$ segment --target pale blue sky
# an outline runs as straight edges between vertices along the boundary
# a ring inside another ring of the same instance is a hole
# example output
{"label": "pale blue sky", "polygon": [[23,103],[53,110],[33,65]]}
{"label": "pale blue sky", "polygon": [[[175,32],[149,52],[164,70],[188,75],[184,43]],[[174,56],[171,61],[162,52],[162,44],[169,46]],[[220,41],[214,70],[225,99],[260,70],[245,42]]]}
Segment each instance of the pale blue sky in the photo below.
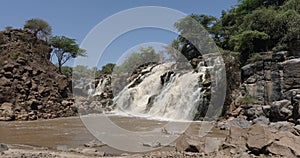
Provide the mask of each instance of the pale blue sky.
{"label": "pale blue sky", "polygon": [[[147,6],[158,6],[171,8],[182,12],[186,14],[206,14],[220,17],[222,10],[227,10],[237,4],[237,0],[42,0],[1,0],[0,19],[0,29],[3,29],[7,26],[11,26],[15,28],[22,28],[26,20],[33,18],[41,18],[48,22],[52,27],[53,31],[53,35],[64,35],[68,37],[76,39],[79,45],[93,27],[110,16],[124,10],[136,7]],[[109,62],[116,62],[121,53],[141,43],[150,42],[155,42],[170,43],[176,34],[161,30],[142,29],[134,31],[128,32],[113,43],[107,48],[106,53],[101,60],[100,66]]]}

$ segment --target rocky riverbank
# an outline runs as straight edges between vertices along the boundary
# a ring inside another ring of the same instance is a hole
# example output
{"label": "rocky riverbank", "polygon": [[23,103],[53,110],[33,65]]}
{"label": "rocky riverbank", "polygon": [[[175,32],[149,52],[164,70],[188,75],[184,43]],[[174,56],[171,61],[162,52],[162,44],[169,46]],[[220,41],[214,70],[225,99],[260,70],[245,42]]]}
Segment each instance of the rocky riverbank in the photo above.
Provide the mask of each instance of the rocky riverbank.
{"label": "rocky riverbank", "polygon": [[259,124],[253,124],[247,128],[243,128],[233,125],[229,128],[227,137],[218,137],[208,136],[200,137],[188,131],[180,136],[176,141],[176,145],[165,148],[158,148],[154,151],[146,153],[138,153],[140,154],[121,152],[113,154],[102,150],[100,148],[106,145],[100,142],[101,141],[94,140],[79,147],[75,148],[70,148],[63,146],[57,147],[56,149],[52,149],[44,147],[36,147],[25,145],[14,145],[0,144],[0,156],[3,157],[68,157],[111,157],[134,158],[142,157],[147,158],[155,158],[162,157],[166,158],[171,157],[181,158],[186,157],[204,157],[209,158],[215,157],[219,158],[242,157],[256,158],[261,157],[299,157],[300,155],[299,151],[300,147],[300,128],[297,126],[289,126],[294,132],[284,129],[277,124],[276,128],[270,126]]}

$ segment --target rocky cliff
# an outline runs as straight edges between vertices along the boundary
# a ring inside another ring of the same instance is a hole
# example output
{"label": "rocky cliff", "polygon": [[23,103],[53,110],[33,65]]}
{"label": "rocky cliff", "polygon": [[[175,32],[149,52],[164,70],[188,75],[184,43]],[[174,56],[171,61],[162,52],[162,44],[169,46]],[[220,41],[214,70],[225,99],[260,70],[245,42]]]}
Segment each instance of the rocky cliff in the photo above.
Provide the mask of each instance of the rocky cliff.
{"label": "rocky cliff", "polygon": [[53,118],[65,116],[71,116],[76,114],[76,108],[72,106],[71,90],[69,86],[70,82],[65,76],[58,73],[56,67],[49,61],[50,57],[51,47],[43,41],[37,39],[31,32],[26,30],[13,29],[0,32],[0,111],[0,120],[32,120],[42,118]]}
{"label": "rocky cliff", "polygon": [[297,121],[300,117],[299,105],[300,93],[300,59],[297,53],[283,52],[274,53],[264,54],[264,59],[244,66],[241,70],[241,85],[239,89],[239,96],[231,105],[229,112],[234,116],[241,115],[246,116],[248,120],[252,120],[261,116],[264,116],[268,118],[272,121],[285,121],[283,120]]}

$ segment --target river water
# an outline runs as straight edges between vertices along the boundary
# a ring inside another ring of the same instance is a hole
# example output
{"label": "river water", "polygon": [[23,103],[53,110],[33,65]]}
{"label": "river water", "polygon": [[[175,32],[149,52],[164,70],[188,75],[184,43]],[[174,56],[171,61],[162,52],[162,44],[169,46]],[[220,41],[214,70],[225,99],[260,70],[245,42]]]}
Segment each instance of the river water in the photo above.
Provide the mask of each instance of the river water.
{"label": "river water", "polygon": [[[62,146],[70,148],[75,148],[96,139],[89,131],[85,126],[80,117],[71,117],[67,118],[63,118],[48,120],[24,121],[4,122],[0,122],[0,143],[13,144],[23,144],[33,146],[55,148]],[[166,126],[169,122],[164,121],[152,120],[134,117],[120,116],[113,115],[107,117],[116,125],[128,131],[139,132],[143,131],[147,131],[157,129],[161,130],[162,135],[167,133],[170,131],[164,131]],[[201,127],[201,122],[182,122],[181,124],[189,125],[187,131],[188,131],[194,134],[198,134]],[[208,132],[208,136],[219,137],[225,137],[226,133],[225,133],[214,128]],[[116,153],[116,150],[108,146],[104,146],[103,149],[106,152],[111,152]],[[121,142],[125,145],[130,142]],[[98,119],[105,116],[99,116]],[[108,127],[101,127],[104,128],[110,128]]]}

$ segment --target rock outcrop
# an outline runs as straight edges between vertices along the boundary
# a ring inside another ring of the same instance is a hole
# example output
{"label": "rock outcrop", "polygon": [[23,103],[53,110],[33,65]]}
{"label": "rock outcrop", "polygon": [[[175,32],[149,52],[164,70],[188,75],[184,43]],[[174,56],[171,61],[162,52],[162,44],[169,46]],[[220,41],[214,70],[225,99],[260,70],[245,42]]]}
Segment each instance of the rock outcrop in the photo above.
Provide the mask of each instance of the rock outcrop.
{"label": "rock outcrop", "polygon": [[113,110],[112,102],[113,98],[113,92],[111,80],[112,80],[112,76],[110,75],[102,75],[94,79],[87,79],[79,77],[78,79],[73,81],[73,91],[75,95],[75,104],[77,108],[78,106],[78,112],[82,115],[96,113],[108,112],[112,110]]}
{"label": "rock outcrop", "polygon": [[300,91],[300,58],[294,53],[292,57],[289,52],[280,52],[267,55],[263,60],[252,63],[241,68],[241,78],[240,95],[231,106],[229,113],[233,116],[243,115],[247,117],[248,120],[253,120],[261,116],[264,116],[270,119],[270,121],[281,121],[288,120],[296,122],[300,117],[299,109]]}
{"label": "rock outcrop", "polygon": [[43,41],[37,39],[32,32],[25,30],[13,29],[0,32],[0,113],[0,120],[33,120],[41,118],[45,119],[52,118],[76,115],[76,108],[71,104],[73,103],[70,86],[70,81],[65,76],[58,73],[57,69],[50,61],[50,57],[51,47]]}

